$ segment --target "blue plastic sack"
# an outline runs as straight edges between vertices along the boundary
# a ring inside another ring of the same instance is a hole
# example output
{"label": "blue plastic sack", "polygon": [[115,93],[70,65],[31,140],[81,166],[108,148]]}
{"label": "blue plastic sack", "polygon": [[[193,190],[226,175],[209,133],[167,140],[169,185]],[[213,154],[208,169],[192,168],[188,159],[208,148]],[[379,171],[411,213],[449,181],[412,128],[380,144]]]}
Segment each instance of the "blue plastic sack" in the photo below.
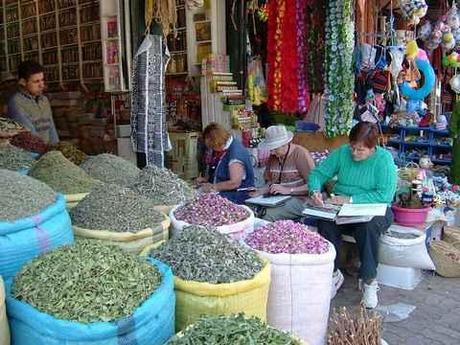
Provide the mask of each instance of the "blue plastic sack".
{"label": "blue plastic sack", "polygon": [[0,221],[0,273],[5,280],[13,277],[22,267],[22,266],[35,257],[62,245],[73,243],[74,237],[70,217],[66,209],[66,203],[63,195],[58,194],[55,203],[49,206],[39,213],[33,216],[16,220],[12,222]]}
{"label": "blue plastic sack", "polygon": [[11,285],[7,287],[7,313],[9,318],[12,340],[11,345],[94,345],[163,345],[174,334],[175,314],[175,300],[173,275],[171,269],[166,265],[152,258],[147,258],[148,262],[157,267],[161,271],[162,279],[160,287],[130,316],[111,322],[98,322],[86,324],[58,319],[39,311],[30,305],[11,297]]}

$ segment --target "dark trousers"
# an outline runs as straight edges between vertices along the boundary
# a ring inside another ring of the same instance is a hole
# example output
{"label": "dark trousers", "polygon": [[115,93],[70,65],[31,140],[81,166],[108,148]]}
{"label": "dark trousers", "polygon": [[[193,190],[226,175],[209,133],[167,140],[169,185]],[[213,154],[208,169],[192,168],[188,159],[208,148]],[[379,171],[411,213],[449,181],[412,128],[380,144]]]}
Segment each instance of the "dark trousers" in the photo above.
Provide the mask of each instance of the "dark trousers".
{"label": "dark trousers", "polygon": [[358,249],[361,263],[359,275],[365,282],[376,278],[377,272],[379,238],[381,234],[387,230],[392,223],[393,219],[393,215],[390,208],[388,208],[385,216],[375,216],[370,222],[353,224],[338,225],[333,222],[322,220],[318,220],[318,227],[319,233],[333,244],[336,250],[337,254],[334,265],[334,272],[338,267],[339,255],[342,242],[342,234],[350,235],[355,238]]}

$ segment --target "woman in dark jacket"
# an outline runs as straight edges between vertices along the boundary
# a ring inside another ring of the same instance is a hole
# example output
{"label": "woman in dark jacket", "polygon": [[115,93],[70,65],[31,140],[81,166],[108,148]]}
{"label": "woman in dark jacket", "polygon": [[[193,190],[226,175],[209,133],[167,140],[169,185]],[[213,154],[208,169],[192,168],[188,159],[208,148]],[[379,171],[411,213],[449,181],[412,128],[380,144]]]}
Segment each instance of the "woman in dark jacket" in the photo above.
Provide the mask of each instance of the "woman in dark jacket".
{"label": "woman in dark jacket", "polygon": [[207,164],[207,173],[205,177],[197,180],[200,184],[201,190],[205,192],[219,192],[220,195],[236,203],[242,204],[249,196],[249,190],[254,187],[254,173],[249,152],[241,143],[238,139],[232,136],[227,130],[217,123],[210,123],[204,130],[203,135],[204,141],[207,147],[212,150],[212,154]]}

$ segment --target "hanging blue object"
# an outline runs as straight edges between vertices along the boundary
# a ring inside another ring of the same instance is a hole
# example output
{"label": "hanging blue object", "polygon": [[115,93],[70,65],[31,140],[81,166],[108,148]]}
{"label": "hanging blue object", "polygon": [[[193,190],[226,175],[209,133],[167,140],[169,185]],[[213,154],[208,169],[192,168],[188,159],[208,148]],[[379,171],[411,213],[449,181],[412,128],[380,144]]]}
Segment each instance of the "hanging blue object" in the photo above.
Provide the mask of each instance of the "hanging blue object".
{"label": "hanging blue object", "polygon": [[419,49],[416,59],[415,58],[416,65],[419,70],[423,75],[424,83],[420,88],[416,89],[412,88],[409,83],[405,82],[400,86],[401,94],[409,99],[408,103],[414,104],[418,101],[422,101],[430,94],[433,89],[435,85],[435,75],[434,70],[430,63],[426,54],[423,50]]}

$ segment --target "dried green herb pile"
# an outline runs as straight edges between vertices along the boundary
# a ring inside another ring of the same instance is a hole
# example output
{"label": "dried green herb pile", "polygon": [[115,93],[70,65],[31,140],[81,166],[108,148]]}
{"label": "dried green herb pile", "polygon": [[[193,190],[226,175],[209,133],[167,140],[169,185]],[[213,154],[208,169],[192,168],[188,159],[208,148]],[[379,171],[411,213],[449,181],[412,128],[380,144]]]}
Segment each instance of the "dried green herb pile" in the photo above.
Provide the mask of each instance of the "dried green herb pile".
{"label": "dried green herb pile", "polygon": [[245,345],[249,344],[258,345],[301,345],[301,342],[293,338],[287,332],[283,332],[268,326],[259,319],[255,317],[244,316],[244,314],[238,314],[226,316],[209,316],[201,318],[197,322],[190,326],[179,335],[174,336],[165,345],[184,345],[188,344],[199,345]]}
{"label": "dried green herb pile", "polygon": [[89,192],[97,185],[101,183],[91,177],[79,167],[63,156],[62,152],[56,151],[50,151],[40,158],[29,172],[29,175],[47,184],[56,191],[66,194],[76,194]]}
{"label": "dried green herb pile", "polygon": [[9,144],[2,144],[0,147],[0,169],[18,170],[22,168],[30,168],[34,164],[35,160],[32,156],[30,152],[27,151]]}
{"label": "dried green herb pile", "polygon": [[74,225],[84,228],[98,230],[107,230],[119,232],[137,232],[146,228],[155,226],[164,220],[164,216],[159,212],[154,209],[154,203],[149,199],[127,188],[112,184],[104,184],[93,189],[93,191],[80,201],[78,205],[70,210],[70,214]]}
{"label": "dried green herb pile", "polygon": [[41,311],[60,319],[76,321],[86,323],[100,321],[110,321],[131,315],[161,284],[161,274],[157,268],[117,247],[103,244],[95,241],[85,240],[79,240],[72,246],[65,246],[38,257],[24,267],[14,279],[13,292],[14,297],[30,304]]}
{"label": "dried green herb pile", "polygon": [[78,165],[82,164],[87,158],[87,154],[80,150],[73,144],[69,142],[60,142],[57,144],[52,146],[53,151],[54,150],[59,151],[69,160],[75,164]]}
{"label": "dried green herb pile", "polygon": [[213,228],[197,226],[190,226],[185,228],[179,234],[158,248],[151,251],[150,255],[166,263],[172,267],[174,275],[183,279],[216,284],[223,283],[229,283],[251,279],[262,270],[264,264],[255,252],[228,238]]}
{"label": "dried green herb pile", "polygon": [[19,123],[9,118],[1,117],[0,115],[0,137],[9,137],[14,135],[20,131],[24,131],[24,127]]}
{"label": "dried green herb pile", "polygon": [[91,176],[106,183],[117,184],[126,187],[134,183],[138,176],[140,171],[134,164],[120,157],[110,154],[100,154],[96,156],[91,156],[81,164],[81,167]]}
{"label": "dried green herb pile", "polygon": [[0,169],[0,179],[1,183],[0,194],[0,221],[11,221],[22,218],[31,216],[36,214],[56,201],[56,193],[50,187],[43,183],[28,176],[25,176],[11,170]]}
{"label": "dried green herb pile", "polygon": [[181,179],[175,174],[168,169],[153,166],[144,168],[140,173],[138,178],[135,183],[131,185],[131,188],[140,194],[146,196],[159,205],[176,205],[192,199],[195,195],[195,191],[190,187],[188,183]]}

